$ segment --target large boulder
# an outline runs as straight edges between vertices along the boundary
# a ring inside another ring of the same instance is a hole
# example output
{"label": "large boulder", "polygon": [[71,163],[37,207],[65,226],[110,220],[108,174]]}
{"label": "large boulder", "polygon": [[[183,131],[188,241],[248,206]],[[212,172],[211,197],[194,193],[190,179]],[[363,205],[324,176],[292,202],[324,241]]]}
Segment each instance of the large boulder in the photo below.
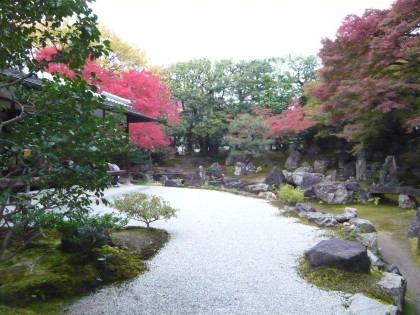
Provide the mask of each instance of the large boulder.
{"label": "large boulder", "polygon": [[343,204],[351,202],[353,197],[353,192],[346,189],[344,183],[340,182],[328,182],[326,183],[320,183],[314,186],[314,191],[317,197],[328,204]]}
{"label": "large boulder", "polygon": [[300,211],[299,215],[303,217],[305,217],[311,222],[319,226],[323,226],[330,227],[335,226],[339,224],[332,214],[325,213],[311,212],[305,213]]}
{"label": "large boulder", "polygon": [[292,173],[292,179],[293,183],[297,186],[299,186],[303,189],[305,189],[315,185],[319,183],[325,179],[325,176],[321,174],[317,173],[299,172],[296,171]]}
{"label": "large boulder", "polygon": [[311,166],[308,162],[303,162],[301,165],[301,166],[294,170],[294,172],[301,173],[309,173],[313,172],[313,168]]}
{"label": "large boulder", "polygon": [[234,175],[239,176],[247,174],[246,165],[245,163],[241,162],[236,162],[235,166]]}
{"label": "large boulder", "polygon": [[308,259],[311,267],[321,267],[319,266],[333,267],[358,272],[369,272],[370,268],[370,261],[367,255],[366,247],[357,242],[338,239],[328,239],[320,242],[305,253],[305,255]]}
{"label": "large boulder", "polygon": [[293,145],[290,145],[289,150],[290,154],[286,161],[284,165],[286,169],[293,169],[297,168],[299,163],[301,159],[301,154],[298,150],[297,146],[295,144],[291,144]]}
{"label": "large boulder", "polygon": [[193,176],[190,184],[193,186],[200,186],[205,185],[207,179],[206,176],[204,168],[201,166],[199,166],[196,170]]}
{"label": "large boulder", "polygon": [[387,156],[380,172],[379,177],[379,184],[382,185],[397,185],[398,183],[398,169],[396,160],[395,156]]}
{"label": "large boulder", "polygon": [[313,172],[318,173],[324,174],[327,170],[329,166],[329,161],[325,159],[323,160],[315,160],[313,164]]}
{"label": "large boulder", "polygon": [[402,311],[405,293],[406,292],[407,282],[405,278],[397,274],[386,272],[384,272],[381,279],[378,283],[378,287],[386,292],[394,301],[396,306],[398,307],[399,311]]}
{"label": "large boulder", "polygon": [[360,293],[358,293],[349,298],[349,306],[348,310],[351,315],[398,315],[398,310],[397,306],[384,304],[378,301],[365,296]]}
{"label": "large boulder", "polygon": [[348,221],[353,218],[356,218],[357,216],[357,210],[354,208],[346,207],[344,210],[343,214],[340,214],[334,215],[334,217],[339,223],[343,223]]}
{"label": "large boulder", "polygon": [[416,212],[416,216],[415,217],[408,228],[407,233],[407,237],[412,238],[412,237],[416,237],[420,235],[420,207],[419,207]]}
{"label": "large boulder", "polygon": [[230,154],[227,159],[225,163],[226,166],[236,165],[237,162],[241,162],[245,164],[249,163],[250,160],[250,156],[248,155],[234,155]]}
{"label": "large boulder", "polygon": [[415,209],[416,205],[416,199],[407,195],[400,194],[398,200],[399,207],[403,209]]}
{"label": "large boulder", "polygon": [[353,218],[349,220],[349,223],[354,225],[363,233],[369,233],[376,232],[376,228],[375,227],[372,223],[371,221],[365,219]]}
{"label": "large boulder", "polygon": [[249,162],[246,166],[246,173],[248,174],[252,174],[256,173],[256,168],[252,162]]}
{"label": "large boulder", "polygon": [[207,167],[206,173],[213,178],[218,179],[218,178],[222,178],[224,177],[223,172],[223,168],[218,162],[214,162],[208,169]]}
{"label": "large boulder", "polygon": [[285,177],[283,173],[280,169],[280,168],[276,166],[272,168],[269,173],[265,179],[265,183],[271,186],[276,186],[274,187],[279,188],[280,185],[285,183],[287,182]]}

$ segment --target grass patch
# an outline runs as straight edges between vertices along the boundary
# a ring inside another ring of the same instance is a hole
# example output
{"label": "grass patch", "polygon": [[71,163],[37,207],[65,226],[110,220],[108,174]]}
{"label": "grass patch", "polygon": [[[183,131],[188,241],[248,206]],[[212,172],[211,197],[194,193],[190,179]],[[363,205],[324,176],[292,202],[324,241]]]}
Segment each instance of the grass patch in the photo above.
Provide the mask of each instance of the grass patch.
{"label": "grass patch", "polygon": [[418,247],[418,238],[409,238],[408,241],[410,252],[410,253],[418,266],[419,265],[420,267],[420,250]]}
{"label": "grass patch", "polygon": [[366,204],[331,205],[312,203],[313,206],[319,211],[323,211],[334,214],[342,214],[345,207],[352,207],[357,209],[357,214],[359,218],[368,219],[373,223],[378,230],[383,230],[391,232],[395,236],[402,239],[405,239],[405,233],[415,214],[413,210],[408,210],[399,208],[398,205],[387,203],[380,204],[376,206],[372,204]]}
{"label": "grass patch", "polygon": [[302,257],[300,260],[298,267],[298,272],[300,276],[308,282],[327,291],[331,290],[336,291],[340,291],[353,294],[362,293],[367,296],[385,303],[392,304],[395,302],[384,292],[377,287],[377,283],[381,278],[382,272],[376,270],[369,273],[360,273],[352,272],[335,268],[323,267],[312,268],[306,258]]}
{"label": "grass patch", "polygon": [[[233,188],[224,188],[219,186],[207,185],[203,185],[199,187],[198,188],[201,189],[217,191],[233,193],[238,193],[238,190]],[[193,187],[193,189],[198,189],[196,188],[198,187]]]}

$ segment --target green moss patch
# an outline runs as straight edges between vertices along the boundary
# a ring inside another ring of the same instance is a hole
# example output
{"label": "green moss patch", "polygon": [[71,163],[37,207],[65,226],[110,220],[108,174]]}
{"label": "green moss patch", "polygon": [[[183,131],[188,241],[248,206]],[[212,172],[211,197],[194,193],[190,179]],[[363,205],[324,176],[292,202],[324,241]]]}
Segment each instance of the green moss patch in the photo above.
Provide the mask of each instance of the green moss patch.
{"label": "green moss patch", "polygon": [[383,291],[377,287],[377,282],[380,280],[382,272],[378,271],[373,271],[368,274],[352,272],[335,268],[328,267],[320,267],[314,268],[310,267],[308,260],[302,256],[298,266],[298,272],[303,279],[312,284],[325,290],[339,291],[353,294],[362,293],[367,296],[385,303],[393,303],[393,300]]}
{"label": "green moss patch", "polygon": [[[104,246],[75,253],[69,253],[59,250],[59,240],[41,240],[9,261],[0,264],[0,314],[60,314],[59,310],[68,300],[92,291],[102,285],[120,282],[131,279],[146,270],[143,260],[152,257],[169,240],[169,234],[165,231],[156,229],[136,228],[130,228],[114,234],[113,239],[120,246]],[[99,272],[97,268],[97,261],[99,257],[106,258],[106,267],[105,272]]]}

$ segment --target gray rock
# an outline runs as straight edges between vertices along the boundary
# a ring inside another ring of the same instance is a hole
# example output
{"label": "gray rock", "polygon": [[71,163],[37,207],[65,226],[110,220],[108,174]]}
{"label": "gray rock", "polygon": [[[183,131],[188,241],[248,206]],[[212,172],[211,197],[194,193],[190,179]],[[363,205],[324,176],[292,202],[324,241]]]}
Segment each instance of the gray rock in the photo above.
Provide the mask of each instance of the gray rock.
{"label": "gray rock", "polygon": [[215,180],[211,181],[208,181],[208,184],[212,186],[216,186],[224,188],[227,188],[240,189],[246,185],[247,184],[243,181],[239,179],[235,178],[222,178],[220,179]]}
{"label": "gray rock", "polygon": [[313,172],[318,173],[324,174],[327,170],[329,166],[329,161],[327,160],[315,160],[313,164]]}
{"label": "gray rock", "polygon": [[145,182],[153,182],[154,180],[153,175],[153,171],[146,171],[143,175],[142,177]]}
{"label": "gray rock", "polygon": [[406,292],[407,282],[405,278],[399,275],[393,273],[385,272],[384,271],[382,279],[378,283],[378,287],[383,290],[394,300],[395,304],[398,308],[399,311],[402,311],[405,293]]}
{"label": "gray rock", "polygon": [[310,222],[314,223],[319,226],[324,226],[328,227],[335,226],[339,224],[332,214],[318,213],[319,212],[313,213],[314,212],[306,213],[300,212],[300,216],[303,216],[307,218]]}
{"label": "gray rock", "polygon": [[164,186],[173,187],[178,187],[182,186],[183,182],[183,180],[181,179],[169,179],[164,182]]}
{"label": "gray rock", "polygon": [[225,177],[224,176],[223,173],[223,168],[218,162],[214,162],[206,171],[206,173],[210,176],[216,179]]}
{"label": "gray rock", "polygon": [[358,180],[362,180],[362,181],[367,179],[367,172],[366,153],[363,151],[359,153],[357,157],[355,169],[356,171],[356,179]]}
{"label": "gray rock", "polygon": [[245,163],[241,162],[236,162],[235,167],[234,174],[237,176],[239,176],[247,174],[246,165]]}
{"label": "gray rock", "polygon": [[420,235],[420,207],[419,207],[416,212],[416,216],[415,217],[408,228],[407,233],[407,237],[412,238],[412,237],[416,237]]}
{"label": "gray rock", "polygon": [[249,185],[245,188],[248,188],[246,189],[252,192],[263,192],[268,190],[269,188],[270,187],[266,184],[262,183],[258,183],[258,184]]}
{"label": "gray rock", "polygon": [[314,190],[317,197],[328,204],[343,204],[348,203],[352,200],[353,192],[346,189],[344,183],[340,182],[329,182],[327,183],[320,183],[314,186]]}
{"label": "gray rock", "polygon": [[309,163],[307,162],[303,162],[302,165],[295,170],[294,171],[294,172],[301,173],[309,173],[313,172],[313,170]]}
{"label": "gray rock", "polygon": [[296,203],[294,210],[298,212],[316,212],[317,210],[312,205],[303,203]]}
{"label": "gray rock", "polygon": [[246,165],[246,170],[247,174],[252,174],[256,173],[256,167],[252,164],[254,163],[250,162]]}
{"label": "gray rock", "polygon": [[357,217],[357,210],[354,208],[346,207],[343,214],[334,215],[334,217],[339,223],[343,223],[348,221],[353,218]]}
{"label": "gray rock", "polygon": [[364,219],[354,218],[349,220],[350,224],[352,224],[356,226],[362,233],[369,233],[376,232],[376,228],[374,226],[371,222],[371,221]]}
{"label": "gray rock", "polygon": [[348,179],[344,184],[347,190],[355,191],[359,191],[361,189],[359,181],[352,177]]}
{"label": "gray rock", "polygon": [[376,300],[367,297],[360,293],[353,295],[349,300],[350,304],[348,310],[351,315],[397,315],[398,309],[396,306],[383,304]]}
{"label": "gray rock", "polygon": [[415,209],[416,205],[416,199],[407,195],[400,194],[398,200],[399,207],[403,209]]}
{"label": "gray rock", "polygon": [[225,165],[229,166],[232,165],[236,165],[237,162],[241,162],[245,164],[249,163],[250,159],[250,156],[246,155],[234,155],[230,154],[227,159],[225,163]]}
{"label": "gray rock", "polygon": [[207,179],[206,176],[204,169],[202,166],[199,166],[196,170],[193,176],[190,184],[193,186],[200,186],[205,185]]}
{"label": "gray rock", "polygon": [[295,185],[299,186],[303,189],[305,189],[315,185],[319,183],[325,179],[325,176],[321,174],[317,173],[310,173],[296,172],[296,171],[292,173],[292,180]]}
{"label": "gray rock", "polygon": [[378,238],[376,233],[358,233],[356,237],[356,240],[362,244],[370,248],[372,251],[377,252],[378,250]]}
{"label": "gray rock", "polygon": [[293,180],[292,178],[293,172],[288,172],[287,170],[283,170],[282,172],[285,178],[287,183],[292,184],[293,184]]}
{"label": "gray rock", "polygon": [[258,195],[258,197],[260,197],[264,198],[268,200],[275,201],[277,200],[277,196],[272,192],[260,192]]}
{"label": "gray rock", "polygon": [[369,250],[367,250],[367,254],[371,262],[371,266],[372,265],[376,267],[380,270],[384,270],[385,268],[385,263],[379,258]]}
{"label": "gray rock", "polygon": [[370,268],[370,261],[367,255],[367,251],[365,247],[359,243],[340,239],[331,239],[322,241],[305,253],[305,255],[309,260],[310,267],[328,266],[358,272],[369,272]]}
{"label": "gray rock", "polygon": [[269,185],[270,186],[274,186],[278,189],[280,185],[286,183],[286,179],[283,173],[280,169],[280,168],[276,166],[272,168],[269,173],[265,179],[265,183]]}
{"label": "gray rock", "polygon": [[159,180],[160,182],[164,184],[168,179],[169,179],[167,175],[162,175]]}
{"label": "gray rock", "polygon": [[398,183],[398,171],[395,156],[387,156],[380,172],[379,181],[380,184],[383,185],[387,184],[390,185],[397,185]]}
{"label": "gray rock", "polygon": [[284,165],[286,169],[293,169],[297,168],[301,158],[301,154],[298,150],[296,145],[295,144],[291,144],[293,145],[290,145],[289,150],[290,154],[286,161]]}

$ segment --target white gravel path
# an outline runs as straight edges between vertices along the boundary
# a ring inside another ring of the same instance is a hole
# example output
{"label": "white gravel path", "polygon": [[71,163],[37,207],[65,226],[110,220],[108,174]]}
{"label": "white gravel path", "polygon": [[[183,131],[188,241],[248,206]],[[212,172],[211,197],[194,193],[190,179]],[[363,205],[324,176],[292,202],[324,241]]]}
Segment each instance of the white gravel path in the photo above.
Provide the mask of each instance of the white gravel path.
{"label": "white gravel path", "polygon": [[[321,231],[316,228],[297,223],[295,219],[280,216],[277,208],[260,199],[238,196],[222,192],[152,186],[125,186],[105,191],[108,198],[131,191],[138,191],[161,196],[173,206],[180,209],[177,218],[153,223],[154,227],[166,229],[171,235],[170,241],[148,264],[150,271],[119,287],[108,287],[81,299],[66,309],[69,314],[183,314],[231,314],[238,315],[265,314],[302,314],[309,315],[349,314],[343,306],[345,300],[338,292],[327,292],[308,284],[298,276],[295,269],[299,257],[308,249],[322,239]],[[96,211],[110,211],[102,206],[97,207]]]}

